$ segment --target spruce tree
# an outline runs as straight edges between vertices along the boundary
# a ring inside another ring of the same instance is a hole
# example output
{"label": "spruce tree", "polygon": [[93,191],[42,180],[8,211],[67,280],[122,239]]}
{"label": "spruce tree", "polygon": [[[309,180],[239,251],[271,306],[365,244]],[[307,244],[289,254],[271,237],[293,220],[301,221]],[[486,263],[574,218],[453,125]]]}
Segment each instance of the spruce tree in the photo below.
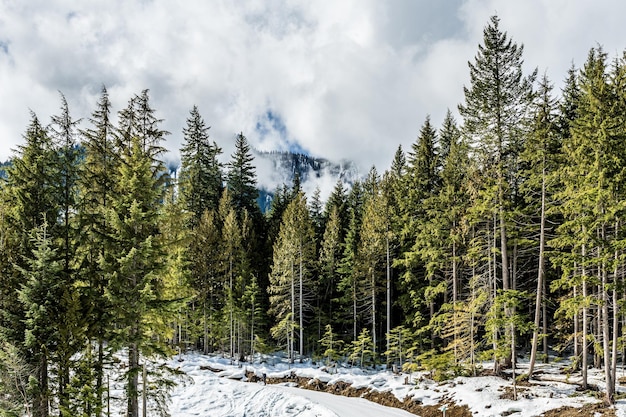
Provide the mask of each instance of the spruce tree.
{"label": "spruce tree", "polygon": [[196,106],[194,106],[183,130],[184,143],[181,149],[181,170],[179,179],[180,193],[190,211],[194,213],[193,220],[194,226],[198,223],[205,210],[217,209],[223,188],[223,177],[220,163],[218,158],[222,151],[215,142],[210,142],[208,133],[209,127],[207,127]]}
{"label": "spruce tree", "polygon": [[459,111],[463,119],[464,133],[476,151],[476,155],[479,159],[486,179],[494,182],[485,185],[496,187],[496,206],[500,235],[500,243],[502,287],[508,290],[511,286],[508,246],[507,214],[511,190],[513,186],[517,157],[526,134],[524,130],[528,116],[527,112],[532,98],[532,85],[536,76],[536,69],[530,76],[524,77],[522,69],[523,46],[519,46],[509,39],[506,32],[502,32],[499,26],[500,19],[493,15],[483,32],[483,44],[479,45],[474,63],[468,63],[470,70],[470,87],[464,87],[465,103],[459,106]]}
{"label": "spruce tree", "polygon": [[[465,103],[458,106],[463,120],[463,132],[474,152],[483,182],[478,188],[485,190],[484,197],[491,201],[478,202],[483,206],[494,206],[493,214],[499,233],[499,255],[500,265],[499,272],[502,289],[507,290],[516,287],[516,250],[511,251],[509,246],[512,235],[510,220],[513,207],[520,202],[517,199],[520,177],[518,160],[527,132],[530,104],[533,97],[532,87],[536,76],[536,70],[528,76],[523,76],[522,63],[523,46],[517,46],[500,27],[500,19],[496,16],[492,16],[489,23],[483,30],[483,43],[478,46],[478,51],[473,63],[468,63],[470,71],[470,87],[464,87]],[[496,360],[494,364],[497,371],[499,364]]]}
{"label": "spruce tree", "polygon": [[[48,385],[48,365],[49,355],[41,353],[39,349],[33,350],[26,345],[26,333],[29,326],[25,319],[28,307],[20,301],[17,294],[28,279],[39,272],[33,270],[38,248],[37,241],[32,239],[32,235],[45,224],[55,225],[59,209],[56,180],[58,155],[50,137],[34,113],[24,136],[25,144],[18,147],[12,165],[7,169],[8,178],[2,188],[2,249],[3,260],[0,287],[0,336],[2,340],[18,348],[29,366],[37,372],[34,376],[40,389],[33,398],[33,415],[38,416],[48,415],[49,390]],[[53,239],[49,233],[47,244],[50,248],[46,255],[55,255]],[[50,337],[56,327],[52,326],[41,337]]]}
{"label": "spruce tree", "polygon": [[[541,317],[546,315],[545,303],[547,283],[549,263],[546,261],[547,241],[550,235],[550,225],[555,223],[556,219],[548,217],[550,212],[554,211],[555,174],[558,167],[562,162],[560,155],[562,145],[557,124],[557,106],[556,101],[552,96],[552,86],[545,75],[540,82],[536,100],[533,104],[534,114],[531,134],[526,141],[524,150],[520,157],[525,167],[524,175],[526,179],[522,187],[527,203],[528,223],[532,225],[528,233],[528,238],[535,241],[534,236],[539,235],[538,245],[532,245],[537,255],[537,278],[533,338],[531,346],[531,354],[528,378],[532,377],[533,370],[537,355],[541,322]],[[547,349],[546,336],[544,336],[544,345]],[[547,329],[543,329],[544,335]]]}
{"label": "spruce tree", "polygon": [[433,274],[427,274],[426,267],[420,258],[418,244],[418,234],[424,227],[426,211],[425,201],[436,194],[439,180],[437,169],[438,160],[436,152],[436,131],[430,122],[430,117],[426,117],[417,140],[413,145],[407,159],[406,173],[401,187],[403,198],[399,200],[400,206],[400,216],[402,220],[402,227],[400,234],[401,257],[396,261],[396,265],[402,270],[402,288],[409,298],[404,301],[404,308],[407,315],[412,314],[416,317],[421,317],[423,306],[428,306],[430,319],[434,314],[434,297],[423,297],[427,286],[432,283]]}
{"label": "spruce tree", "polygon": [[[101,415],[103,407],[105,353],[105,340],[111,316],[105,293],[108,284],[104,266],[112,260],[111,253],[113,243],[106,218],[106,211],[111,201],[119,160],[114,138],[115,129],[111,121],[111,104],[107,90],[103,87],[95,109],[89,119],[89,126],[82,131],[82,145],[84,149],[84,159],[78,180],[79,194],[78,227],[79,227],[76,266],[81,284],[84,316],[88,324],[87,335],[89,345],[85,358],[93,359],[93,363],[87,369],[93,369],[93,406],[87,410],[87,414]],[[93,345],[95,355],[89,352]],[[90,383],[84,380],[85,385]]]}
{"label": "spruce tree", "polygon": [[[73,291],[78,280],[78,272],[75,268],[79,223],[76,214],[78,210],[78,201],[80,160],[81,156],[78,147],[78,137],[77,126],[79,122],[71,118],[67,101],[61,94],[61,113],[52,117],[52,122],[50,128],[50,136],[55,143],[58,156],[55,175],[57,190],[55,194],[58,199],[60,218],[54,230],[59,242],[59,255],[62,265],[62,273],[59,278],[64,288],[64,297],[59,299],[60,311],[66,311],[67,319],[58,323],[59,331],[67,336],[60,339],[58,349],[59,401],[62,412],[70,415],[70,399],[67,390],[70,384],[71,359],[73,355],[83,348],[83,327],[87,324],[70,320],[79,318],[75,311],[78,301]],[[76,331],[80,334],[71,334]]]}
{"label": "spruce tree", "polygon": [[57,379],[57,384],[51,384],[50,370],[55,361],[62,335],[58,324],[66,319],[64,313],[57,308],[60,302],[64,297],[67,290],[62,279],[63,266],[58,260],[57,254],[48,231],[47,223],[43,223],[41,227],[34,229],[32,234],[33,248],[32,257],[28,257],[26,267],[18,267],[24,277],[24,281],[18,293],[20,301],[24,308],[25,337],[24,342],[35,369],[35,384],[30,388],[33,399],[32,416],[43,417],[48,416],[55,395],[60,395],[62,390],[61,384],[65,381]]}
{"label": "spruce tree", "polygon": [[[278,239],[275,244],[272,269],[269,288],[271,308],[279,323],[285,323],[282,327],[287,333],[286,338],[290,343],[288,351],[292,360],[295,349],[295,328],[299,330],[299,354],[304,355],[304,325],[308,321],[306,316],[311,309],[312,296],[316,284],[312,275],[315,258],[315,244],[313,227],[306,204],[305,195],[301,193],[289,205],[285,211]],[[274,329],[275,335],[278,329]]]}
{"label": "spruce tree", "polygon": [[141,357],[165,353],[164,339],[153,333],[148,320],[154,309],[166,306],[162,276],[164,265],[163,242],[159,239],[160,231],[160,205],[164,195],[161,176],[162,166],[155,158],[158,153],[155,148],[145,146],[155,139],[133,136],[128,147],[123,148],[117,178],[117,182],[111,203],[107,209],[107,221],[110,225],[112,237],[115,241],[114,261],[107,265],[107,269],[109,284],[106,292],[116,326],[110,341],[115,348],[125,347],[128,352],[128,362],[125,374],[127,403],[127,416],[138,417],[139,409],[139,376],[141,369]]}
{"label": "spruce tree", "polygon": [[226,181],[229,192],[233,201],[234,206],[237,212],[241,213],[246,209],[254,218],[260,211],[256,200],[258,197],[258,192],[256,186],[256,172],[253,163],[254,158],[246,137],[241,133],[237,135],[235,143],[235,150],[228,165],[228,169]]}

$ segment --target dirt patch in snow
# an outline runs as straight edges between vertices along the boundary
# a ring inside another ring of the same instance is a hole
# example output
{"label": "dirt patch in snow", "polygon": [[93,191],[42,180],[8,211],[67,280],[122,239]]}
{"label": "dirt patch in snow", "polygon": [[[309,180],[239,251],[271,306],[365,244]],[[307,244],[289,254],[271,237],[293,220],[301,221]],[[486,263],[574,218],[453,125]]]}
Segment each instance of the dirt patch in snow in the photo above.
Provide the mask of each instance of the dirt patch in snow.
{"label": "dirt patch in snow", "polygon": [[600,403],[594,404],[587,404],[581,407],[563,407],[547,411],[543,415],[546,417],[592,417],[596,416],[607,417],[614,417],[616,416],[614,407],[607,407]]}

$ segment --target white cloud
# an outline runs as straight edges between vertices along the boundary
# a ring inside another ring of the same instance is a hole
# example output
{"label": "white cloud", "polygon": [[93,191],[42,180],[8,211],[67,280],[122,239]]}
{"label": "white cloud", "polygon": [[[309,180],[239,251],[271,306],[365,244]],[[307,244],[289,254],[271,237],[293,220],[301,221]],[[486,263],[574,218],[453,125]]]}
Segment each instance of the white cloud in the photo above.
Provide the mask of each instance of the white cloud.
{"label": "white cloud", "polygon": [[[399,143],[407,149],[414,140],[427,113],[438,126],[447,108],[456,109],[468,78],[467,61],[473,60],[484,27],[492,13],[499,13],[503,27],[516,42],[524,44],[527,67],[545,69],[558,86],[573,59],[580,67],[589,48],[600,42],[613,56],[623,51],[626,28],[619,20],[626,6],[617,1],[573,2],[562,0],[531,0],[522,2],[469,0],[455,2],[350,0],[343,1],[253,0],[239,2],[154,0],[130,2],[121,0],[80,2],[65,0],[20,2],[0,0],[0,42],[8,51],[0,50],[0,160],[7,159],[27,126],[31,107],[45,123],[59,109],[58,89],[66,95],[75,118],[88,117],[96,103],[102,83],[108,87],[115,110],[123,109],[131,95],[150,88],[153,104],[171,134],[166,145],[176,153],[190,107],[197,103],[213,137],[224,149],[225,160],[232,154],[235,134],[243,131],[252,145],[263,150],[284,149],[286,139],[319,157],[356,160],[364,173],[374,163],[380,172],[386,170]],[[269,110],[284,122],[285,131],[272,130],[265,119]],[[266,124],[269,130],[262,134],[255,127]]]}

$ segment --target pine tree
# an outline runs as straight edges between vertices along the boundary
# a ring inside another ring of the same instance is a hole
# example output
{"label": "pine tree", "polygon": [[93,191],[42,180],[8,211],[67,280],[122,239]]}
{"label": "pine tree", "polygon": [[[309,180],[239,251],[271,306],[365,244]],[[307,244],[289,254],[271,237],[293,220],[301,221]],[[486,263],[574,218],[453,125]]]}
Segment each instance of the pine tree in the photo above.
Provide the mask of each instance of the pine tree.
{"label": "pine tree", "polygon": [[484,178],[488,181],[486,187],[495,187],[496,206],[500,235],[500,243],[502,286],[505,290],[511,288],[510,266],[509,264],[507,214],[511,190],[514,185],[516,172],[516,160],[525,136],[524,128],[528,117],[527,113],[532,95],[532,84],[536,76],[536,70],[528,77],[523,77],[522,64],[523,46],[519,46],[509,39],[506,32],[500,30],[498,17],[493,15],[483,32],[483,44],[479,45],[475,63],[468,63],[470,70],[470,87],[464,87],[465,103],[458,107],[464,122],[464,133],[476,151],[476,155],[479,159]]}
{"label": "pine tree", "polygon": [[226,310],[224,315],[228,317],[229,341],[229,351],[231,360],[235,359],[236,341],[236,332],[239,301],[242,294],[243,289],[247,282],[248,268],[243,245],[244,235],[238,220],[236,212],[228,190],[225,190],[220,201],[219,215],[222,222],[222,233],[221,244],[222,250],[221,257],[223,280],[225,284],[226,293],[225,306]]}
{"label": "pine tree", "polygon": [[258,192],[256,186],[256,174],[254,165],[252,163],[254,159],[252,155],[250,147],[245,136],[241,133],[237,135],[235,143],[235,150],[228,165],[227,180],[227,186],[233,201],[234,206],[237,212],[241,214],[244,209],[254,217],[260,212],[256,200],[258,197]]}
{"label": "pine tree", "polygon": [[[57,153],[50,137],[40,123],[35,114],[31,114],[31,121],[24,136],[25,144],[18,147],[12,166],[7,170],[8,178],[2,188],[2,249],[3,267],[0,285],[0,333],[2,340],[18,348],[29,366],[36,370],[35,379],[41,389],[33,398],[33,416],[46,416],[48,412],[47,404],[49,400],[48,379],[48,362],[49,356],[38,349],[34,351],[26,346],[25,337],[28,325],[25,319],[27,307],[19,299],[17,294],[30,276],[36,274],[32,269],[32,261],[36,258],[37,242],[32,239],[33,234],[49,221],[52,225],[56,221],[58,212],[58,196],[56,192],[56,173]],[[49,237],[48,245],[53,249],[53,243]],[[49,331],[55,331],[53,326]]]}
{"label": "pine tree", "polygon": [[364,201],[363,216],[358,249],[358,258],[362,266],[362,271],[357,282],[358,298],[362,300],[358,308],[362,312],[368,315],[367,322],[371,324],[373,345],[375,353],[377,349],[377,320],[379,315],[378,310],[379,305],[378,296],[384,287],[381,281],[381,273],[384,269],[388,245],[390,224],[384,196],[379,189],[379,185],[377,182],[373,187],[372,194]]}
{"label": "pine tree", "polygon": [[107,290],[108,301],[111,306],[113,317],[117,325],[111,340],[114,347],[128,349],[128,364],[125,374],[127,382],[126,393],[128,401],[127,414],[131,417],[138,417],[139,409],[139,375],[141,371],[141,357],[164,353],[164,340],[154,337],[147,320],[153,309],[164,305],[163,292],[163,284],[160,277],[163,270],[163,248],[159,239],[159,204],[164,195],[159,176],[161,166],[153,164],[152,151],[143,148],[147,140],[134,136],[129,147],[124,149],[118,175],[115,194],[107,211],[107,220],[111,226],[112,236],[116,241],[115,262],[106,266],[110,281]]}
{"label": "pine tree", "polygon": [[329,323],[325,327],[325,331],[322,338],[318,342],[319,344],[324,350],[322,354],[326,361],[326,365],[329,366],[335,361],[339,359],[339,354],[342,349],[342,341],[339,339],[337,334],[333,332],[332,327]]}
{"label": "pine tree", "polygon": [[[285,324],[284,330],[292,333],[285,335],[292,345],[287,347],[293,361],[295,335],[295,329],[299,330],[299,354],[304,355],[304,328],[306,320],[305,314],[311,310],[311,301],[315,283],[312,276],[312,269],[315,259],[315,244],[313,227],[306,204],[305,195],[301,193],[297,198],[292,201],[285,211],[278,239],[275,244],[272,269],[269,288],[271,308],[278,321]],[[283,322],[291,319],[291,323]]]}
{"label": "pine tree", "polygon": [[318,310],[319,322],[334,322],[334,312],[336,311],[337,285],[339,277],[339,271],[342,249],[342,243],[340,235],[340,220],[337,208],[334,206],[329,215],[321,244],[319,256],[320,274],[319,280],[318,303]]}
{"label": "pine tree", "polygon": [[[57,187],[55,194],[58,199],[60,218],[57,225],[53,230],[59,241],[59,254],[62,264],[62,273],[60,277],[64,291],[64,297],[59,299],[61,310],[67,313],[66,320],[58,323],[59,331],[66,335],[59,340],[58,372],[59,376],[59,401],[61,410],[65,415],[70,413],[70,398],[66,391],[70,384],[71,357],[82,348],[84,341],[82,340],[84,323],[71,322],[71,318],[78,319],[79,315],[74,310],[78,301],[74,293],[74,287],[78,280],[78,274],[74,267],[76,252],[79,225],[75,214],[78,207],[78,187],[80,164],[80,156],[77,137],[77,126],[79,122],[71,118],[67,101],[61,94],[61,114],[53,116],[50,128],[50,136],[55,143],[58,155],[55,176]],[[74,330],[81,334],[71,334]]]}
{"label": "pine tree", "polygon": [[210,143],[208,133],[209,127],[207,127],[196,105],[191,110],[186,126],[183,130],[184,143],[181,150],[180,194],[185,201],[188,209],[194,214],[193,222],[196,226],[205,210],[217,209],[223,188],[223,176],[218,158],[222,151],[215,142]]}
{"label": "pine tree", "polygon": [[114,137],[115,129],[111,121],[111,104],[107,90],[103,86],[100,98],[90,119],[90,126],[82,131],[82,144],[84,148],[84,159],[78,180],[79,185],[78,236],[76,259],[76,268],[80,276],[80,290],[82,294],[84,316],[88,326],[87,333],[88,343],[95,346],[95,355],[91,354],[89,345],[85,358],[93,359],[94,363],[86,368],[93,369],[93,389],[94,395],[92,408],[87,407],[87,414],[100,415],[103,409],[105,344],[106,334],[111,318],[108,304],[105,295],[105,290],[108,284],[104,266],[111,261],[112,240],[105,214],[112,199],[113,188],[116,181],[118,158]]}
{"label": "pine tree", "polygon": [[[518,203],[517,198],[520,178],[519,173],[519,157],[527,132],[530,104],[533,97],[532,86],[536,76],[536,70],[527,77],[523,76],[522,63],[523,46],[519,46],[509,39],[507,33],[500,30],[498,17],[493,15],[483,32],[483,44],[478,46],[478,52],[473,63],[468,63],[470,71],[470,87],[464,87],[465,103],[459,106],[459,111],[463,119],[463,134],[467,137],[474,152],[482,180],[480,201],[476,202],[483,207],[493,206],[493,221],[499,232],[500,278],[502,289],[507,290],[516,287],[516,267],[517,263],[516,242],[510,252],[509,241],[513,239],[509,218],[514,206]],[[492,270],[494,274],[497,269],[494,262]],[[497,371],[499,364],[497,360],[494,364]]]}
{"label": "pine tree", "polygon": [[365,367],[369,365],[373,365],[375,361],[375,354],[373,341],[368,329],[363,329],[357,338],[347,348],[349,352],[348,358],[351,362],[353,366],[357,364],[361,367]]}
{"label": "pine tree", "polygon": [[436,141],[436,131],[430,123],[430,117],[427,117],[421,129],[420,133],[409,154],[402,189],[403,198],[399,200],[402,223],[400,234],[401,257],[395,262],[402,272],[403,289],[408,296],[404,303],[404,308],[407,315],[414,315],[413,321],[422,316],[422,309],[426,305],[429,311],[428,316],[432,318],[435,312],[434,297],[425,297],[424,293],[427,287],[433,287],[433,274],[428,272],[420,257],[419,250],[419,233],[424,227],[426,211],[425,201],[436,193],[439,181],[437,169],[438,160],[435,147]]}
{"label": "pine tree", "polygon": [[362,222],[364,192],[360,182],[356,182],[353,185],[347,200],[349,223],[345,237],[343,247],[343,253],[339,268],[341,278],[338,284],[338,291],[342,294],[341,301],[344,310],[343,314],[351,325],[353,340],[357,340],[360,317],[358,309],[358,278],[361,274],[358,253],[361,226]]}
{"label": "pine tree", "polygon": [[[595,303],[590,293],[592,286],[596,286],[599,315],[597,323],[597,336],[602,344],[606,385],[605,403],[614,403],[616,350],[610,346],[616,335],[611,336],[611,328],[608,304],[611,297],[616,305],[616,291],[609,297],[609,292],[615,283],[610,281],[617,277],[620,242],[617,231],[624,215],[620,202],[623,198],[621,188],[625,156],[623,150],[622,107],[618,104],[624,83],[623,67],[615,66],[613,74],[609,74],[606,63],[607,57],[601,48],[591,49],[579,79],[580,95],[576,108],[576,116],[571,125],[571,137],[564,140],[564,153],[569,163],[563,166],[560,173],[564,186],[562,192],[557,195],[561,200],[560,210],[565,220],[558,230],[559,234],[553,243],[563,249],[557,260],[564,272],[562,282],[576,283],[582,287],[582,298],[575,308],[582,309],[582,340],[586,340],[589,329],[589,307]],[[583,386],[587,385],[587,344],[583,342]],[[614,324],[617,310],[613,309]]]}
{"label": "pine tree", "polygon": [[[57,363],[58,347],[62,340],[62,334],[58,324],[66,319],[63,311],[57,308],[59,301],[63,299],[67,291],[61,278],[63,271],[63,266],[58,260],[56,251],[53,246],[51,237],[48,233],[48,227],[45,222],[40,228],[34,229],[32,238],[34,247],[32,257],[27,259],[27,267],[19,268],[25,279],[19,292],[19,299],[24,308],[25,339],[24,343],[33,359],[33,364],[36,368],[36,386],[31,388],[34,400],[33,405],[33,416],[47,416],[51,407],[53,395],[61,395],[65,387],[63,379],[58,379],[54,385],[50,383],[50,365]],[[60,406],[68,406],[65,402]]]}
{"label": "pine tree", "polygon": [[[532,226],[530,233],[530,240],[539,232],[539,241],[537,247],[537,278],[534,323],[534,328],[529,369],[529,378],[532,377],[535,361],[537,356],[541,317],[546,315],[545,302],[547,283],[547,267],[546,256],[547,248],[546,244],[550,227],[548,213],[554,210],[553,196],[555,184],[555,172],[560,163],[561,142],[556,121],[556,101],[551,97],[552,86],[545,75],[540,83],[534,108],[535,115],[532,127],[532,134],[528,137],[521,158],[526,167],[524,175],[526,179],[521,190],[526,194],[527,208]],[[546,336],[544,336],[544,347],[547,348]],[[547,333],[545,328],[542,333]]]}

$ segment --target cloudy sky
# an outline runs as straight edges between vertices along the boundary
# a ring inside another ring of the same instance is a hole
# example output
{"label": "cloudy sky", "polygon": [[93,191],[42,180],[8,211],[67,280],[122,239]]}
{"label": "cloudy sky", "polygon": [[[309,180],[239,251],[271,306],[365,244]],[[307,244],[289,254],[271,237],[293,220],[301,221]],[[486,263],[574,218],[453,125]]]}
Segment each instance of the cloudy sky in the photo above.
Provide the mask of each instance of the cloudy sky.
{"label": "cloudy sky", "polygon": [[108,89],[116,112],[125,106],[132,95],[149,88],[153,106],[171,133],[166,142],[173,160],[177,158],[183,127],[192,105],[198,105],[212,136],[230,156],[235,134],[241,131],[260,150],[299,149],[314,156],[357,161],[365,172],[373,164],[382,172],[387,168],[399,143],[406,149],[414,142],[427,113],[438,127],[448,107],[454,110],[463,99],[462,87],[468,82],[467,62],[473,59],[490,15],[499,14],[502,28],[518,43],[524,44],[527,71],[537,67],[560,86],[571,63],[581,67],[590,48],[600,43],[613,58],[626,49],[626,2],[603,0],[449,0],[445,1],[423,0],[196,0],[98,0],[86,1],[58,0],[0,0],[0,161],[9,158],[27,126],[32,109],[45,124],[60,108],[59,90],[67,97],[74,118],[88,118],[104,84]]}

